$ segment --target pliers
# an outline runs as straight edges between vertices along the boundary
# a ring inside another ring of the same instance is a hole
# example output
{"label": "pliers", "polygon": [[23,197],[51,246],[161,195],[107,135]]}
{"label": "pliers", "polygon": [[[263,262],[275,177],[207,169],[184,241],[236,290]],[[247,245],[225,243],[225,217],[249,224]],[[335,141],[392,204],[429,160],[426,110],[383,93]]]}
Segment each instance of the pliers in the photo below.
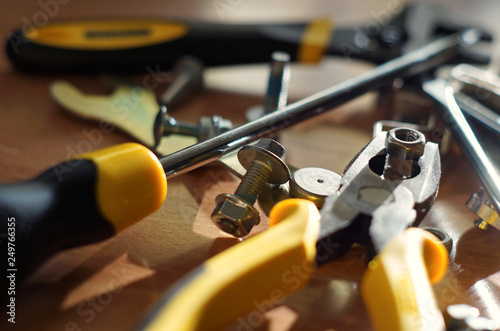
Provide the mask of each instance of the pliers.
{"label": "pliers", "polygon": [[[362,295],[377,330],[444,330],[443,318],[437,307],[430,283],[439,281],[445,273],[448,259],[446,248],[431,234],[419,228],[405,229],[418,223],[429,209],[437,192],[440,175],[440,158],[437,144],[422,141],[423,137],[418,131],[401,128],[377,135],[349,164],[335,193],[328,197],[320,214],[313,202],[300,199],[288,199],[280,202],[270,211],[269,222],[271,228],[242,242],[212,258],[186,276],[164,296],[139,328],[141,330],[219,330],[266,302],[268,308],[273,307],[286,296],[307,284],[317,266],[342,254],[355,242],[367,244],[375,256],[370,262],[362,280]],[[301,277],[295,277],[293,282],[288,281],[290,274],[299,267]]]}

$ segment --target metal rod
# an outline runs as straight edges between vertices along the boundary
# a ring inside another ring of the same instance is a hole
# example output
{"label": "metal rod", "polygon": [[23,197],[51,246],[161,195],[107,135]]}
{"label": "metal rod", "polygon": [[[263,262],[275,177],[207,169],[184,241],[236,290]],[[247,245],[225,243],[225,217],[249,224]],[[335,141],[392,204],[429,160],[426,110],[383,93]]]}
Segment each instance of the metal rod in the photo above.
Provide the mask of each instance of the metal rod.
{"label": "metal rod", "polygon": [[394,78],[399,77],[404,78],[421,73],[442,64],[458,53],[460,45],[471,45],[479,41],[480,36],[476,30],[469,29],[437,40],[417,50],[411,52],[345,81],[331,87],[274,112],[231,130],[225,133],[181,150],[164,157],[160,161],[168,178],[181,174],[209,163],[219,158],[225,154],[262,137],[267,137],[304,120],[323,113],[332,108],[363,94],[368,91],[376,89],[385,84],[391,83]]}
{"label": "metal rod", "polygon": [[494,207],[498,214],[500,214],[500,177],[495,168],[481,146],[458,105],[455,99],[454,90],[451,86],[447,86],[444,92],[446,98],[448,114],[451,125],[449,126],[452,130],[455,136],[459,141],[463,151],[468,157],[471,164],[479,178]]}

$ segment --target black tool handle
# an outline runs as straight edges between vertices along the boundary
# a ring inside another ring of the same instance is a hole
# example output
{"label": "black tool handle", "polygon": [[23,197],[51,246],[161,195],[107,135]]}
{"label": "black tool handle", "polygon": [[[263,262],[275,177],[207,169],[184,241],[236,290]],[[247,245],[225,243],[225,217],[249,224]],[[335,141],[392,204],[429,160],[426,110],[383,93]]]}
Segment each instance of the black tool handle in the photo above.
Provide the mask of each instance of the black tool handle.
{"label": "black tool handle", "polygon": [[[8,235],[1,239],[1,271],[15,270],[17,282],[23,278],[50,256],[63,249],[107,239],[115,233],[113,226],[103,218],[97,204],[95,193],[97,178],[96,164],[89,160],[79,160],[78,165],[74,166],[74,161],[63,163],[48,170],[30,181],[0,186],[0,233]],[[61,170],[66,168],[72,170],[62,176]],[[2,295],[5,288],[4,283],[7,279],[2,277]],[[14,253],[6,256],[3,252]]]}
{"label": "black tool handle", "polygon": [[21,281],[44,261],[61,250],[104,240],[155,211],[161,206],[166,194],[165,174],[157,158],[144,146],[132,142],[85,155],[54,166],[35,178],[24,182],[1,185],[0,191],[0,301],[19,287]]}
{"label": "black tool handle", "polygon": [[92,72],[153,72],[168,70],[181,56],[190,55],[198,58],[207,66],[228,65],[235,64],[265,62],[269,61],[272,52],[278,50],[287,52],[293,60],[298,60],[307,30],[314,22],[286,24],[229,24],[150,19],[145,20],[125,19],[119,20],[85,21],[74,21],[50,23],[41,27],[25,27],[9,35],[7,43],[7,54],[17,68],[32,71],[73,72],[87,73]]}

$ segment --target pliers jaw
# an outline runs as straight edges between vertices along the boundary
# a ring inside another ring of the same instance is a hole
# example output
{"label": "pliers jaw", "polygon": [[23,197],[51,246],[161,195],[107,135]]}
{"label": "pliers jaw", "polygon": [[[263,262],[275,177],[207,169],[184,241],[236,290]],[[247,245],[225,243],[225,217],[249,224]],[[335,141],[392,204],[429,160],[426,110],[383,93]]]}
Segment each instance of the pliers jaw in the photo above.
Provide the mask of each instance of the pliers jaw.
{"label": "pliers jaw", "polygon": [[336,193],[328,197],[321,211],[321,226],[317,246],[316,264],[321,265],[344,254],[355,242],[364,245],[368,248],[368,259],[372,258],[391,240],[408,227],[418,225],[427,213],[435,198],[438,190],[440,174],[440,162],[439,149],[437,144],[430,142],[425,143],[424,152],[415,164],[412,174],[408,179],[391,180],[383,176],[384,162],[387,153],[386,144],[387,132],[383,132],[375,137],[355,158],[348,167],[343,175],[341,183]]}

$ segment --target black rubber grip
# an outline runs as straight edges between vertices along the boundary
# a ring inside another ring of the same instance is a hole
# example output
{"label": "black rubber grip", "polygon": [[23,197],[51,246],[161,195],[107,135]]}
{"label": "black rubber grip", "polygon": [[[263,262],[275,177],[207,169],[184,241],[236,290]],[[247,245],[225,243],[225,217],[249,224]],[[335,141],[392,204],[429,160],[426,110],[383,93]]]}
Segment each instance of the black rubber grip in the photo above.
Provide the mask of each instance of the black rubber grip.
{"label": "black rubber grip", "polygon": [[6,276],[13,273],[7,270],[14,270],[16,285],[44,261],[56,253],[64,249],[95,242],[103,240],[115,234],[114,228],[103,218],[97,206],[96,195],[97,172],[94,163],[89,160],[77,159],[60,164],[46,171],[32,180],[25,182],[0,186],[0,253],[1,264],[0,301],[4,300],[10,286],[10,279]]}

